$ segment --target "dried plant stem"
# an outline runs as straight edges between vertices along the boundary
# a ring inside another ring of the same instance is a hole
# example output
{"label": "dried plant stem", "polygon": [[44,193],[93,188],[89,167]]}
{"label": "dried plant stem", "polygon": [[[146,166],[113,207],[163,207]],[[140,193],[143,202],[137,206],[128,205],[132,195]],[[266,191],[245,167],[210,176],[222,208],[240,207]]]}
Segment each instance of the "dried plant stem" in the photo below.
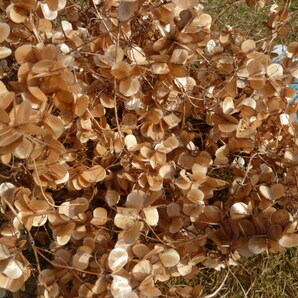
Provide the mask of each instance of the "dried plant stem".
{"label": "dried plant stem", "polygon": [[202,297],[205,298],[211,298],[216,296],[220,291],[224,285],[228,277],[230,272],[228,270],[227,273],[225,277],[218,288],[211,294],[204,296]]}

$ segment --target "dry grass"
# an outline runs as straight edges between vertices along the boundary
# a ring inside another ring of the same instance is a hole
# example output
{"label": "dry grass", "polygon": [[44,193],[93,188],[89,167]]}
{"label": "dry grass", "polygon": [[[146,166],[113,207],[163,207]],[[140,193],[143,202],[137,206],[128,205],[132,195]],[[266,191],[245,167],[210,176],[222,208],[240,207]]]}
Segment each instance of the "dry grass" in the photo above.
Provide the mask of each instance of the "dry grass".
{"label": "dry grass", "polygon": [[[204,286],[206,294],[215,291],[222,281],[227,273],[229,272],[228,278],[225,283],[220,293],[220,297],[283,297],[298,297],[298,253],[297,249],[292,249],[283,254],[266,256],[268,255],[259,255],[241,262],[239,266],[230,268],[217,273],[209,271],[200,273],[196,282],[200,282]],[[207,285],[203,282],[208,280]]]}
{"label": "dry grass", "polygon": [[[241,297],[257,298],[261,297],[290,298],[298,297],[298,249],[289,249],[285,254],[269,255],[262,254],[248,259],[242,259],[238,266],[234,266],[220,271],[216,271],[211,269],[204,269],[200,271],[195,279],[190,280],[186,280],[182,278],[172,279],[167,284],[168,290],[174,287],[178,289],[182,289],[186,286],[194,286],[199,284],[203,286],[203,296],[214,293],[222,284],[227,275],[227,278],[219,292],[213,297],[243,298]],[[172,294],[166,297],[173,297]]]}

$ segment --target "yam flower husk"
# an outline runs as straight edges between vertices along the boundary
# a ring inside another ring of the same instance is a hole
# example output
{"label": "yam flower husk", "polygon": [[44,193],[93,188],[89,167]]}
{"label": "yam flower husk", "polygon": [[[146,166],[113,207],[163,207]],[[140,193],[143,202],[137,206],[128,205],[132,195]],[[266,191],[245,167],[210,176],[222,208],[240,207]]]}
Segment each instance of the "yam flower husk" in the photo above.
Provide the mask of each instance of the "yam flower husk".
{"label": "yam flower husk", "polygon": [[[265,24],[269,35],[258,41],[247,32],[228,26],[219,31],[216,22],[204,9],[204,0],[173,0],[158,4],[154,1],[90,1],[88,9],[84,3],[61,0],[1,1],[0,38],[0,263],[0,288],[17,293],[33,275],[39,280],[34,295],[49,298],[62,297],[190,297],[207,296],[202,285],[174,287],[165,286],[180,278],[191,280],[205,267],[217,270],[237,264],[240,259],[259,254],[283,253],[289,248],[298,247],[297,178],[298,152],[296,91],[290,86],[298,77],[298,42],[290,42],[283,62],[277,63],[274,51],[277,37],[287,33],[293,13],[288,6],[271,5]],[[248,7],[265,6],[266,0],[246,0]]]}

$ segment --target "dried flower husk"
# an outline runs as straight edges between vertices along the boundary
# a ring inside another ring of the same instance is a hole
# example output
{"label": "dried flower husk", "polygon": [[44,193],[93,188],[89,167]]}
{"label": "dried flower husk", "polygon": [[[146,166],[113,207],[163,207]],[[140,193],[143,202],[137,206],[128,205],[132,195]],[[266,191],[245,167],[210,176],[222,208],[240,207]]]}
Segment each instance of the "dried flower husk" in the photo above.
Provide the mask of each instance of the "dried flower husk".
{"label": "dried flower husk", "polygon": [[28,266],[28,262],[19,250],[18,252],[14,242],[8,238],[2,237],[0,239],[0,250],[1,266],[0,271],[1,287],[6,289],[12,292],[18,291],[24,284],[29,277],[31,272]]}
{"label": "dried flower husk", "polygon": [[15,218],[14,222],[14,226],[19,229],[25,226],[28,231],[33,227],[39,227],[45,224],[47,220],[47,215],[50,210],[50,206],[48,202],[43,200],[37,200],[33,198],[31,199],[24,193],[23,197],[19,197],[19,198],[15,200],[15,205],[18,210],[18,217]]}
{"label": "dried flower husk", "polygon": [[290,247],[294,247],[298,246],[298,237],[297,233],[295,234],[284,234],[278,242],[280,246],[288,248]]}
{"label": "dried flower husk", "polygon": [[230,210],[230,215],[232,219],[236,220],[247,217],[251,215],[251,211],[248,205],[247,205],[244,203],[241,202],[233,204]]}
{"label": "dried flower husk", "polygon": [[[175,0],[157,7],[154,2],[133,1],[93,1],[94,9],[102,15],[98,22],[90,22],[90,12],[77,3],[69,7],[66,0],[24,1],[3,2],[3,16],[0,23],[0,78],[0,161],[6,181],[0,184],[1,211],[10,222],[0,225],[1,286],[11,291],[18,291],[30,275],[29,267],[21,251],[36,244],[26,241],[29,232],[37,231],[35,241],[49,247],[53,269],[45,269],[42,262],[37,294],[46,297],[111,297],[158,297],[164,295],[201,296],[202,286],[179,288],[175,287],[166,293],[155,285],[178,277],[193,278],[201,265],[219,270],[227,265],[234,265],[240,256],[247,257],[255,254],[284,252],[286,248],[297,246],[297,203],[294,199],[298,192],[296,182],[298,158],[296,131],[297,104],[293,101],[296,92],[287,85],[297,77],[297,42],[290,43],[284,61],[280,64],[272,61],[275,36],[286,33],[290,14],[286,8],[272,6],[266,24],[273,37],[271,42],[255,41],[234,28],[226,27],[219,35],[211,19],[197,0]],[[249,6],[263,5],[265,1],[247,1]],[[39,247],[38,254],[44,253]]]}
{"label": "dried flower husk", "polygon": [[177,251],[173,249],[168,249],[166,250],[165,250],[159,254],[159,257],[162,263],[165,267],[172,267],[176,265],[177,265],[180,260],[180,257]]}

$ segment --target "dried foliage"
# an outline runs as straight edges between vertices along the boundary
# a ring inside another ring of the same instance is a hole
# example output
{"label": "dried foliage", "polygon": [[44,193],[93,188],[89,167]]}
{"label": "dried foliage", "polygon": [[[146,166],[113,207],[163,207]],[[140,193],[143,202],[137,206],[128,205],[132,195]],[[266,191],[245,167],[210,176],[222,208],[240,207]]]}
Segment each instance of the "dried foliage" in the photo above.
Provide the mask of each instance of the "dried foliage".
{"label": "dried foliage", "polygon": [[[83,3],[63,0],[2,0],[1,4],[0,35],[0,161],[1,177],[0,192],[1,212],[4,217],[0,230],[0,286],[12,292],[20,290],[31,275],[38,279],[37,297],[158,297],[164,294],[157,285],[179,277],[190,279],[203,267],[219,269],[229,265],[235,265],[241,256],[246,257],[266,252],[277,253],[298,245],[298,125],[296,121],[297,104],[291,101],[296,92],[287,85],[298,79],[298,42],[289,44],[289,54],[282,64],[272,63],[275,37],[285,33],[291,15],[288,10],[290,1],[285,1],[284,8],[273,4],[267,22],[268,38],[256,42],[238,29],[227,28],[219,32],[199,0],[145,1],[90,0],[87,10]],[[193,297],[201,296],[201,285],[170,292],[170,296]],[[248,6],[263,6],[266,0],[246,1]]]}

